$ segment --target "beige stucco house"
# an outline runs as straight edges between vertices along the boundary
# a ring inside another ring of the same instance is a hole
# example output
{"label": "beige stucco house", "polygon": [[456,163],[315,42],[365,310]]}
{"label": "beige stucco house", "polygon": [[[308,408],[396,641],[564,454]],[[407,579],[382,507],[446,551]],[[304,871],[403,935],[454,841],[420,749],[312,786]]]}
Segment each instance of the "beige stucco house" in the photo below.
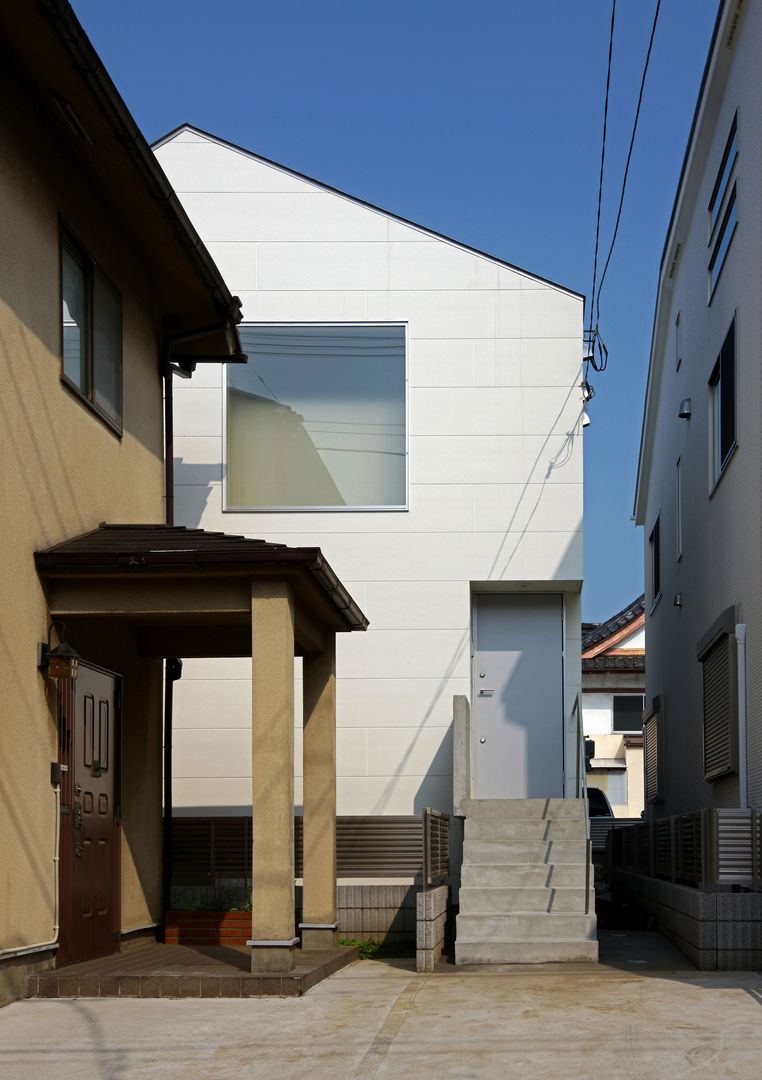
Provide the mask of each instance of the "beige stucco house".
{"label": "beige stucco house", "polygon": [[[165,477],[165,448],[171,445],[173,375],[191,375],[196,365],[243,361],[238,334],[239,309],[66,1],[39,4],[23,1],[0,9],[0,87],[11,108],[2,109],[0,320],[2,503],[0,626],[4,700],[0,758],[0,1001],[23,994],[26,975],[58,964],[113,952],[138,935],[155,935],[162,916],[162,664],[167,657],[210,654],[242,656],[255,652],[253,710],[254,776],[262,812],[254,850],[255,875],[254,968],[287,968],[293,948],[293,665],[295,651],[304,658],[305,682],[305,841],[305,916],[320,941],[334,937],[335,905],[333,857],[334,787],[333,639],[336,631],[363,629],[366,621],[316,548],[296,548],[172,527],[171,472]],[[279,761],[289,761],[282,787]]]}

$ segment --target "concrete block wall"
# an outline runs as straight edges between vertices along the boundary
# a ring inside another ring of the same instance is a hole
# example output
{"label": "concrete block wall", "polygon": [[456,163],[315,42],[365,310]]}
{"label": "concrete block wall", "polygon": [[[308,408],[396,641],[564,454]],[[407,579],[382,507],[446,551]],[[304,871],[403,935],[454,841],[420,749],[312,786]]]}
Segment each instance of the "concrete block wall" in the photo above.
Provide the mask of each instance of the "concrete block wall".
{"label": "concrete block wall", "polygon": [[435,888],[419,892],[416,901],[416,971],[427,972],[433,971],[442,954],[444,944],[449,895],[449,889],[446,884]]}
{"label": "concrete block wall", "polygon": [[417,885],[339,885],[337,889],[339,933],[342,938],[390,944],[412,943],[416,936],[416,903]]}
{"label": "concrete block wall", "polygon": [[703,892],[697,889],[643,876],[626,871],[616,870],[613,875],[615,888],[626,892],[637,905],[654,916],[662,933],[701,970],[752,970],[762,968],[762,893]]}

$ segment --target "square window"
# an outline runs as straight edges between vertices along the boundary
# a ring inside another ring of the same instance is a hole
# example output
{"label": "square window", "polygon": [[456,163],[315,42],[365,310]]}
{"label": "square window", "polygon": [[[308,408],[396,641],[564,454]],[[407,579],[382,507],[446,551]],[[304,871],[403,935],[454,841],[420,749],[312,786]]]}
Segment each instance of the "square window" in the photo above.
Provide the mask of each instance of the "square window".
{"label": "square window", "polygon": [[709,381],[710,406],[709,410],[710,482],[711,488],[716,484],[728,463],[736,445],[735,378],[735,318],[734,318],[712,372]]}
{"label": "square window", "polygon": [[406,329],[401,324],[319,325],[243,325],[239,328],[242,346],[249,356],[247,365],[228,369],[226,444],[226,508],[232,509],[279,510],[404,510],[407,504]]}
{"label": "square window", "polygon": [[122,412],[122,308],[120,295],[99,268],[70,235],[64,231],[61,244],[62,322],[62,377],[64,382],[91,405],[100,416],[121,432]]}
{"label": "square window", "polygon": [[640,732],[642,728],[645,699],[643,694],[614,694],[613,699],[613,732]]}

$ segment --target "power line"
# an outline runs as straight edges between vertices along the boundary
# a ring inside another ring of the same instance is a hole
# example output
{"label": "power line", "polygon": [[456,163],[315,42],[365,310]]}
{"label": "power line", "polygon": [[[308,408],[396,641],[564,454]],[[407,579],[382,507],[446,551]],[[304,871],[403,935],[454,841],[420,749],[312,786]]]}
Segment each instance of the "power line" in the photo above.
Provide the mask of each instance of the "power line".
{"label": "power line", "polygon": [[598,199],[592,289],[590,307],[590,318],[588,335],[592,340],[593,330],[593,308],[596,291],[598,254],[604,169],[610,82],[612,61],[616,0],[612,0],[612,8],[605,97],[600,170]]}
{"label": "power line", "polygon": [[[596,305],[596,332],[600,313],[600,296],[617,236],[622,210],[629,168],[632,155],[644,89],[659,13],[661,0],[657,0],[648,48],[643,71],[632,132],[623,179],[618,211],[613,235],[609,251],[599,284]],[[591,304],[591,317],[592,315],[592,302]]]}

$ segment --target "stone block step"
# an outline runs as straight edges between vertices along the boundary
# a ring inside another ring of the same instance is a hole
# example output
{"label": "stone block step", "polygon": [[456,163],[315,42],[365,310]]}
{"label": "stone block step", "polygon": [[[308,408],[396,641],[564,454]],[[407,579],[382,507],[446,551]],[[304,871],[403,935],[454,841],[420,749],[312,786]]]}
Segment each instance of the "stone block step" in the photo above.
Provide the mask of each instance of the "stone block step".
{"label": "stone block step", "polygon": [[518,819],[539,820],[565,818],[584,818],[585,814],[584,802],[580,799],[548,798],[533,798],[529,799],[463,799],[463,811],[466,818]]}
{"label": "stone block step", "polygon": [[594,914],[538,913],[525,913],[502,915],[470,914],[460,913],[457,917],[456,939],[487,942],[500,941],[527,941],[539,939],[596,939],[596,918]]}
{"label": "stone block step", "polygon": [[[461,887],[514,888],[527,888],[564,887],[584,888],[587,878],[585,864],[515,864],[493,865],[463,863],[461,874]],[[591,872],[589,880],[592,884],[593,878]]]}
{"label": "stone block step", "polygon": [[465,887],[461,886],[459,896],[460,914],[482,914],[489,915],[525,912],[545,912],[577,914],[585,914],[586,889],[582,888],[513,888]]}
{"label": "stone block step", "polygon": [[559,962],[598,962],[598,940],[559,939],[520,941],[471,941],[458,938],[455,944],[455,965],[474,964],[533,964]]}
{"label": "stone block step", "polygon": [[536,841],[507,840],[501,841],[475,840],[464,843],[463,856],[463,865],[480,863],[490,865],[520,864],[575,863],[585,864],[587,857],[587,847],[585,841],[556,840]]}
{"label": "stone block step", "polygon": [[501,820],[489,818],[472,818],[465,821],[464,839],[466,843],[472,840],[507,841],[512,840],[578,840],[584,842],[586,838],[584,820],[575,818],[545,819],[532,820],[516,819]]}

